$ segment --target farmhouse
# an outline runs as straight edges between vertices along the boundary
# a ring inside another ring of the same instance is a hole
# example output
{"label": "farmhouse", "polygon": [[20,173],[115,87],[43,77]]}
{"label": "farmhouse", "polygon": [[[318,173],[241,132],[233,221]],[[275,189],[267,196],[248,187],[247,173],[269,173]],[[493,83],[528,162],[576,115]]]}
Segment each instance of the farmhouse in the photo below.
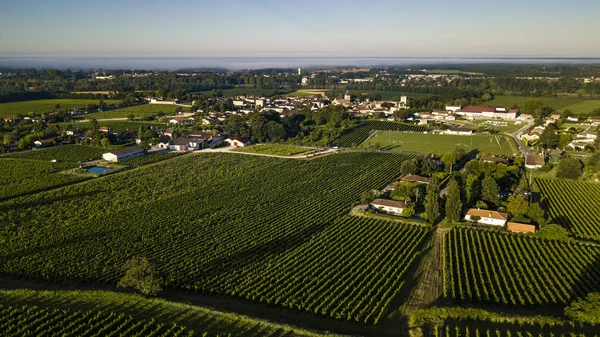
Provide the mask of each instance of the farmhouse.
{"label": "farmhouse", "polygon": [[401,177],[401,182],[416,182],[422,184],[427,184],[429,183],[429,179],[428,178],[417,175],[408,174],[402,178]]}
{"label": "farmhouse", "polygon": [[225,142],[229,143],[231,145],[229,146],[239,147],[243,147],[251,145],[252,143],[250,139],[246,137],[233,137],[225,140]]}
{"label": "farmhouse", "polygon": [[510,231],[520,233],[535,233],[536,229],[535,225],[512,222],[508,222],[507,225],[507,229]]}
{"label": "farmhouse", "polygon": [[388,214],[401,215],[404,208],[408,207],[409,203],[402,201],[398,201],[378,198],[371,202],[371,207],[377,210],[381,210],[387,212]]}
{"label": "farmhouse", "polygon": [[471,129],[466,128],[462,128],[458,127],[460,128],[450,128],[444,131],[446,132],[443,133],[450,135],[471,135],[475,132]]}
{"label": "farmhouse", "polygon": [[468,221],[474,221],[473,218],[475,217],[479,217],[478,223],[486,224],[490,225],[499,226],[505,226],[508,218],[508,214],[500,212],[487,210],[477,209],[471,208],[467,213],[464,219]]}
{"label": "farmhouse", "polygon": [[133,147],[128,147],[117,150],[103,154],[103,159],[107,161],[113,162],[117,162],[121,160],[140,156],[144,155],[144,150],[135,146],[131,146]]}
{"label": "farmhouse", "polygon": [[493,163],[500,163],[508,165],[508,159],[502,157],[490,156],[491,157],[486,157],[482,158],[483,163],[484,162]]}
{"label": "farmhouse", "polygon": [[42,140],[37,140],[33,143],[38,147],[46,147],[53,146],[55,143],[53,139],[46,139]]}
{"label": "farmhouse", "polygon": [[543,155],[537,154],[526,154],[525,159],[525,167],[529,169],[537,169],[542,167],[545,163],[545,159]]}

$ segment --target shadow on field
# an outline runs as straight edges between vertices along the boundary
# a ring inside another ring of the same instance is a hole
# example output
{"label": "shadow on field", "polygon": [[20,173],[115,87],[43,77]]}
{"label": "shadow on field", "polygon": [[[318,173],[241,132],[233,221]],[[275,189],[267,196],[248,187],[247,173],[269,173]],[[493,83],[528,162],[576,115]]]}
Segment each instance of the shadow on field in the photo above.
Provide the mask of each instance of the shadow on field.
{"label": "shadow on field", "polygon": [[[0,206],[0,211],[5,212],[12,211],[10,210],[27,209],[36,206],[52,205],[53,203],[70,199],[72,199],[92,196],[103,192],[100,190],[96,190],[83,193],[71,194],[63,195],[52,198],[37,198],[33,201],[29,201],[21,203],[13,203],[5,204]],[[78,181],[77,183],[82,182]],[[38,191],[34,193],[38,193]]]}

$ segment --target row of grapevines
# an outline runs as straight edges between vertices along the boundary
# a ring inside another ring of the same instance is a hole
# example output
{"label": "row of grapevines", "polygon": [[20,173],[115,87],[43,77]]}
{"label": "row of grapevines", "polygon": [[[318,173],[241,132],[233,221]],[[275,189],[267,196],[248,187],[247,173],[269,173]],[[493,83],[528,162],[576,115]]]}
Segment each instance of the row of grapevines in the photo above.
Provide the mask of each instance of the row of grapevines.
{"label": "row of grapevines", "polygon": [[376,130],[389,131],[421,132],[425,131],[427,127],[409,124],[383,121],[367,121],[350,130],[332,142],[333,146],[347,147],[356,146],[363,142],[368,138],[370,134]]}
{"label": "row of grapevines", "polygon": [[[335,220],[348,213],[363,191],[381,187],[398,176],[398,166],[412,155],[356,152],[330,155],[308,161],[260,157],[237,154],[200,154],[187,156],[125,173],[30,196],[13,199],[0,204],[0,230],[4,241],[0,249],[0,274],[52,281],[74,280],[115,284],[121,276],[121,267],[128,258],[135,255],[150,256],[164,276],[168,287],[200,292],[241,296],[263,302],[283,290],[264,288],[272,283],[253,273],[273,265],[309,242],[335,224]],[[397,270],[372,303],[352,301],[337,308],[333,307],[324,309],[327,313],[334,312],[336,316],[373,322],[388,306],[384,302],[393,298],[405,265],[395,261],[382,270]],[[339,283],[310,289],[331,298],[344,289],[337,286],[346,280],[334,278],[328,282]],[[375,242],[371,242],[372,254],[393,254]],[[315,263],[303,255],[296,258],[309,266]],[[249,284],[240,287],[240,275],[247,275]],[[333,271],[343,272],[347,266],[339,265]],[[353,233],[350,225],[345,231]],[[295,298],[288,303],[298,303]]]}
{"label": "row of grapevines", "polygon": [[434,337],[548,337],[590,337],[598,335],[593,328],[558,327],[527,325],[506,324],[484,321],[477,321],[473,322],[458,322],[455,324],[447,324],[443,327],[434,326],[430,335]]}
{"label": "row of grapevines", "polygon": [[101,157],[103,153],[109,152],[104,148],[79,145],[64,145],[44,149],[27,151],[12,153],[2,156],[2,158],[13,158],[37,160],[48,161],[54,160],[66,162],[72,162],[79,163],[79,162]]}
{"label": "row of grapevines", "polygon": [[600,206],[600,185],[591,183],[577,182],[551,179],[538,179],[536,182],[540,190],[542,196],[546,201],[549,215],[553,222],[560,224],[573,233],[577,237],[588,239],[600,239],[600,213],[597,211]]}
{"label": "row of grapevines", "polygon": [[600,290],[600,272],[597,268],[600,258],[600,248],[593,246],[527,237],[519,235],[455,228],[444,236],[445,263],[444,292],[445,297],[456,301],[493,303],[514,306],[536,306],[565,305],[575,298],[584,296],[588,293]]}
{"label": "row of grapevines", "polygon": [[33,306],[4,306],[0,304],[0,330],[3,336],[34,336],[38,337],[45,336],[61,336],[65,337],[76,336],[171,336],[193,336],[195,332],[177,324],[168,325],[157,323],[153,320],[136,320],[128,315],[110,312],[90,311],[84,312],[54,309],[46,309]]}

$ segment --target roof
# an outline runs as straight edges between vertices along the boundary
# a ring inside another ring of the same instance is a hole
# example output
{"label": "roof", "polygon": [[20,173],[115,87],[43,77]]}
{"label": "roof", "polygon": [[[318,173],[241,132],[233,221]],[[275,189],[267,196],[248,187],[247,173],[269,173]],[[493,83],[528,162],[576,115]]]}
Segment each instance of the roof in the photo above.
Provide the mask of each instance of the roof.
{"label": "roof", "polygon": [[507,229],[514,232],[530,232],[535,233],[536,231],[536,226],[532,224],[520,223],[512,222],[508,222],[507,225]]}
{"label": "roof", "polygon": [[414,175],[410,174],[408,175],[407,175],[402,178],[401,179],[402,182],[412,182],[429,183],[429,179],[428,178],[417,175]]}
{"label": "roof", "polygon": [[374,200],[370,203],[373,205],[378,205],[390,207],[403,208],[409,206],[409,203],[408,203],[404,201],[399,201],[379,198]]}
{"label": "roof", "polygon": [[110,153],[117,156],[122,155],[130,154],[131,153],[135,153],[140,151],[144,151],[144,150],[136,146],[133,146],[129,147],[123,148],[109,152]]}
{"label": "roof", "polygon": [[545,164],[545,159],[543,155],[537,154],[527,154],[525,157],[525,165],[532,165],[530,166],[540,165],[540,166]]}
{"label": "roof", "polygon": [[498,220],[502,220],[506,221],[508,218],[508,214],[506,213],[499,212],[495,211],[478,209],[470,208],[466,215],[471,216],[478,216],[481,218],[490,218]]}
{"label": "roof", "polygon": [[496,107],[484,106],[466,106],[460,109],[462,110],[459,111],[466,112],[476,113],[487,112],[494,112],[496,111]]}
{"label": "roof", "polygon": [[244,143],[244,144],[250,142],[250,138],[246,137],[231,137],[232,140],[234,140]]}
{"label": "roof", "polygon": [[500,157],[490,156],[491,157],[486,157],[482,158],[482,161],[486,162],[503,163],[508,163],[508,159]]}
{"label": "roof", "polygon": [[456,128],[448,128],[449,131],[456,132],[471,132],[472,134],[473,130],[472,129],[459,127],[454,127]]}
{"label": "roof", "polygon": [[517,113],[520,111],[517,109],[512,109],[508,110],[508,113]]}
{"label": "roof", "polygon": [[54,140],[52,139],[42,139],[44,140],[39,140],[40,143],[54,143]]}

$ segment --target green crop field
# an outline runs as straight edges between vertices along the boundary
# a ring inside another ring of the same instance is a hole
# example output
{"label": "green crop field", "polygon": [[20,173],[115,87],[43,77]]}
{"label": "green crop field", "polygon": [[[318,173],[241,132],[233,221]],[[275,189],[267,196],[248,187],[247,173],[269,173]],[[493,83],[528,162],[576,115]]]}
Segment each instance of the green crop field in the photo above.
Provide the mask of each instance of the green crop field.
{"label": "green crop field", "polygon": [[0,275],[50,282],[78,281],[115,285],[121,277],[123,263],[135,255],[143,255],[154,261],[168,289],[227,296],[305,312],[340,320],[374,324],[381,322],[395,309],[393,305],[405,288],[406,278],[429,231],[427,227],[346,216],[364,191],[382,187],[399,177],[398,166],[415,155],[364,152],[351,152],[325,156],[309,161],[229,154],[201,154],[185,155],[155,164],[32,195],[15,198],[0,203],[0,221],[3,225],[2,240],[0,247]]}
{"label": "green crop field", "polygon": [[[293,90],[287,89],[271,89],[251,88],[237,87],[239,88],[225,89],[221,90],[224,97],[232,97],[240,95],[249,95],[269,97],[273,96],[276,92],[280,93],[277,95],[284,95],[293,92]],[[195,93],[198,94],[210,95],[212,91],[203,91]]]}
{"label": "green crop field", "polygon": [[572,98],[550,97],[539,97],[517,96],[497,96],[491,101],[483,103],[488,106],[502,106],[508,108],[512,107],[514,105],[522,106],[523,103],[529,100],[537,100],[543,102],[545,106],[553,107],[557,112],[562,112],[567,109],[571,110],[574,114],[587,114],[595,109],[600,108],[600,100],[589,100]]}
{"label": "green crop field", "polygon": [[353,147],[357,146],[367,139],[375,130],[396,131],[401,131],[422,132],[428,129],[424,126],[419,126],[411,124],[372,120],[368,120],[347,131],[339,137],[331,142],[331,145],[343,147]]}
{"label": "green crop field", "polygon": [[[160,113],[163,113],[167,115],[173,115],[178,106],[174,105],[148,104],[142,104],[138,105],[107,111],[99,112],[84,115],[76,116],[79,119],[92,119],[125,118],[129,117],[132,113],[136,117],[146,117]],[[186,107],[182,107],[184,112],[189,112],[190,108]]]}
{"label": "green crop field", "polygon": [[[77,318],[91,312],[91,316],[79,322],[80,330],[93,329],[93,325],[101,318],[106,320],[102,326],[113,326],[115,330],[121,324],[121,330],[113,331],[114,336],[176,336],[175,332],[181,332],[180,336],[187,336],[192,330],[195,336],[202,336],[206,332],[208,337],[230,336],[303,337],[316,337],[322,335],[287,326],[244,317],[191,305],[144,297],[139,295],[105,291],[49,291],[13,290],[11,291],[0,291],[0,322],[4,322],[6,308],[10,307],[12,312],[25,310],[19,313],[24,316],[34,315],[41,311],[60,313],[40,320],[37,325],[27,327],[27,322],[12,321],[13,326],[18,326],[24,329],[34,329],[40,326],[57,326],[49,331],[58,330],[60,326],[73,322],[73,318]],[[67,330],[64,335],[62,333],[48,334],[48,336],[78,336],[85,334],[71,333]],[[146,326],[151,323],[154,330],[163,327],[162,334],[158,331],[154,334]],[[32,336],[46,336],[39,328]],[[175,322],[178,326],[168,334],[163,333],[174,326]],[[108,324],[118,320],[120,324]],[[24,336],[24,332],[15,336]],[[132,328],[134,321],[136,326]]]}
{"label": "green crop field", "polygon": [[512,152],[511,148],[504,135],[476,134],[469,136],[418,133],[412,132],[384,131],[377,131],[373,136],[361,144],[362,147],[375,147],[376,149],[379,144],[379,149],[403,152],[407,151],[440,154],[446,152],[453,151],[458,147],[462,148],[467,152],[474,150],[484,153],[492,153],[498,155],[512,156]]}
{"label": "green crop field", "polygon": [[584,297],[588,292],[600,291],[600,280],[597,267],[600,257],[600,247],[582,244],[540,239],[516,234],[506,234],[470,229],[454,228],[444,237],[444,296],[455,301],[471,303],[481,302],[499,304],[506,306],[540,306],[544,307],[563,306],[569,303],[575,298]]}
{"label": "green crop field", "polygon": [[[32,113],[39,114],[47,112],[51,112],[55,110],[55,105],[60,104],[60,110],[78,108],[86,108],[88,104],[99,104],[99,100],[79,99],[47,99],[45,100],[38,100],[4,103],[0,103],[0,117],[13,117],[22,114],[26,115]],[[103,100],[107,104],[113,104],[120,103],[120,100]]]}
{"label": "green crop field", "polygon": [[551,179],[536,179],[536,184],[540,191],[542,197],[546,200],[551,223],[556,223],[564,227],[577,237],[587,239],[600,240],[600,213],[596,210],[600,204],[600,185],[593,183],[589,183]]}
{"label": "green crop field", "polygon": [[[166,128],[168,124],[156,122],[136,121],[124,121],[118,120],[116,121],[100,121],[97,123],[101,126],[107,126],[112,128],[115,133],[119,133],[123,132],[127,130],[137,131],[140,126],[145,127]],[[81,130],[87,130],[93,128],[92,122],[85,122],[71,121],[73,122],[52,124],[59,126],[62,130],[66,130],[70,127]]]}
{"label": "green crop field", "polygon": [[286,156],[291,156],[307,152],[313,150],[312,148],[300,147],[294,146],[290,146],[274,144],[261,144],[248,147],[239,148],[234,151],[241,152],[253,153]]}
{"label": "green crop field", "polygon": [[407,92],[399,91],[388,91],[368,90],[349,90],[353,92],[355,91],[360,92],[361,92],[362,96],[366,96],[367,97],[371,95],[380,95],[382,100],[390,100],[395,97],[403,96],[414,97],[425,97],[434,96],[431,94],[424,94]]}

